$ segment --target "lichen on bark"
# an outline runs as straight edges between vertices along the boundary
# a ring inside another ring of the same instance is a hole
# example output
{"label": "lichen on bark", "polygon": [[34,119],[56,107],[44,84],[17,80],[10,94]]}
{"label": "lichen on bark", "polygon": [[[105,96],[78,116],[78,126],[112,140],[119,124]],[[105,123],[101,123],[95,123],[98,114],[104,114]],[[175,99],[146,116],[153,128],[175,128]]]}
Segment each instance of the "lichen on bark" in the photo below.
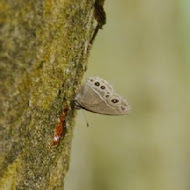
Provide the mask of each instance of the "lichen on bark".
{"label": "lichen on bark", "polygon": [[72,0],[40,0],[36,1],[32,0],[25,1],[25,0],[12,1],[8,0],[0,0],[0,92],[0,108],[1,112],[0,121],[0,189],[63,189],[64,181],[64,177],[68,169],[69,165],[70,152],[73,127],[73,119],[75,114],[73,108],[68,112],[66,120],[66,130],[58,146],[51,146],[56,124],[60,114],[64,107],[71,103],[82,78],[83,74],[86,69],[87,60],[89,53],[89,42],[93,32],[94,12],[94,1]]}

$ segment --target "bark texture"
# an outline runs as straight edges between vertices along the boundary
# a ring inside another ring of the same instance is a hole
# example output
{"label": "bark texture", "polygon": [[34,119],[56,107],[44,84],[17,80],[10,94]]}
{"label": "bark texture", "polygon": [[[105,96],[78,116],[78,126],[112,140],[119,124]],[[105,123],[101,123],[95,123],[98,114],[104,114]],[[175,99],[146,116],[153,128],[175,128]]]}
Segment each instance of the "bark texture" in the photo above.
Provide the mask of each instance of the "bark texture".
{"label": "bark texture", "polygon": [[68,111],[66,119],[66,129],[60,143],[56,146],[52,146],[52,142],[55,132],[55,127],[58,121],[59,116],[62,111],[72,100],[75,94],[77,88],[81,81],[83,74],[86,69],[87,58],[89,53],[89,42],[91,38],[93,30],[94,12],[94,0],[55,0],[1,0],[0,5],[0,109],[0,183],[0,189],[28,189],[63,189],[65,175],[68,170],[73,127],[74,109]]}

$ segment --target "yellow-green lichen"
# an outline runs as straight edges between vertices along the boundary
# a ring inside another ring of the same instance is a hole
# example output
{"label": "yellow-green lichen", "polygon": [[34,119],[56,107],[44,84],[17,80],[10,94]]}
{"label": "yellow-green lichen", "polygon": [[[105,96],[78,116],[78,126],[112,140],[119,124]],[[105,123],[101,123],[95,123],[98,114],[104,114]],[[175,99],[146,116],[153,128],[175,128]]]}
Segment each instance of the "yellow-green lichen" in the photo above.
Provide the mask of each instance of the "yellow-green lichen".
{"label": "yellow-green lichen", "polygon": [[19,156],[13,163],[9,165],[3,175],[0,179],[0,190],[7,190],[11,189],[9,190],[15,189],[16,181],[20,180],[19,179],[19,172],[18,174],[17,170],[20,166],[21,164],[21,160]]}
{"label": "yellow-green lichen", "polygon": [[[0,141],[4,151],[1,158],[0,173],[0,177],[3,176],[3,188],[11,189],[63,189],[64,178],[69,166],[70,152],[73,127],[74,110],[68,111],[64,133],[58,146],[51,146],[59,116],[65,106],[71,103],[75,95],[76,90],[81,81],[84,72],[86,68],[87,59],[89,54],[89,42],[93,30],[92,26],[93,20],[93,0],[88,1],[68,0],[48,1],[50,0],[31,1],[4,1],[0,3],[2,19],[2,27],[0,33],[0,40],[2,43],[0,56],[2,79],[0,82],[0,87],[3,92],[0,98],[3,116],[0,123],[3,127],[2,134],[0,134]],[[15,174],[19,171],[19,176]]]}

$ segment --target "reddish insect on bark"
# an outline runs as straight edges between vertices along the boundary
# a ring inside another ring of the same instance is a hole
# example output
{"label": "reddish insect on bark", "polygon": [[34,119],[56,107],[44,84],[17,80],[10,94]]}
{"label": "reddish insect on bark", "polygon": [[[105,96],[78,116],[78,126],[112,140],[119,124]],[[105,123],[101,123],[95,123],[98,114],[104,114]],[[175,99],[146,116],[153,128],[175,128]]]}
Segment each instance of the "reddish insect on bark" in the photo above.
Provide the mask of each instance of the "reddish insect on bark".
{"label": "reddish insect on bark", "polygon": [[65,121],[66,115],[68,111],[70,108],[71,107],[67,106],[66,107],[61,114],[59,118],[59,122],[56,126],[55,136],[54,136],[52,145],[57,145],[59,142],[62,135],[64,131],[65,125]]}

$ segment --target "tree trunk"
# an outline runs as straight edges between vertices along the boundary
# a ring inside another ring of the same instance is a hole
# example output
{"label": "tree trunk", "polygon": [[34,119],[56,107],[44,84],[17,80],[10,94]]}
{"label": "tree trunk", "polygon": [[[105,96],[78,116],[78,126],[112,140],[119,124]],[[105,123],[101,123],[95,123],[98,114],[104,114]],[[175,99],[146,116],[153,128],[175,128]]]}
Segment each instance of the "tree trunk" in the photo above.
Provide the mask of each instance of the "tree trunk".
{"label": "tree trunk", "polygon": [[0,5],[0,94],[0,153],[0,189],[30,189],[34,190],[38,189],[42,190],[51,189],[63,189],[65,175],[68,169],[69,165],[74,113],[73,106],[66,114],[66,118],[64,122],[64,130],[60,140],[57,145],[53,145],[52,142],[55,135],[56,126],[59,121],[59,117],[66,106],[70,104],[81,81],[83,74],[86,69],[87,58],[89,53],[89,42],[91,39],[93,31],[94,11],[94,0],[85,1],[77,0],[26,0],[18,0],[14,1],[8,0],[1,0]]}

